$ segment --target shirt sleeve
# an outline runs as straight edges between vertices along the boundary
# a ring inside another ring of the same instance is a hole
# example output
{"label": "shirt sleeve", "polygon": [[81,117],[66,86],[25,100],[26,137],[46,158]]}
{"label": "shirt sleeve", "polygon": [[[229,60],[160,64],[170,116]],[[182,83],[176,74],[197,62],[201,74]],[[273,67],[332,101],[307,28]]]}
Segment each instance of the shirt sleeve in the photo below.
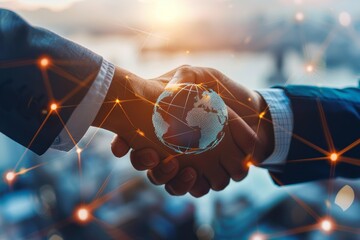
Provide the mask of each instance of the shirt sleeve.
{"label": "shirt sleeve", "polygon": [[271,116],[274,129],[275,146],[273,152],[266,160],[262,162],[261,167],[263,167],[273,171],[277,171],[277,166],[285,164],[286,159],[289,151],[293,128],[294,123],[290,100],[282,89],[267,89],[263,90],[256,90],[264,99],[269,107],[269,109]]}
{"label": "shirt sleeve", "polygon": [[[115,69],[114,65],[107,61],[103,60],[100,70],[98,74],[90,88],[85,96],[80,103],[76,108],[72,114],[67,122],[65,127],[55,139],[51,147],[51,148],[63,151],[67,151],[71,150],[75,146],[73,142],[77,143],[84,136],[91,124],[94,120],[105,98],[114,75]],[[71,136],[68,136],[70,132]]]}

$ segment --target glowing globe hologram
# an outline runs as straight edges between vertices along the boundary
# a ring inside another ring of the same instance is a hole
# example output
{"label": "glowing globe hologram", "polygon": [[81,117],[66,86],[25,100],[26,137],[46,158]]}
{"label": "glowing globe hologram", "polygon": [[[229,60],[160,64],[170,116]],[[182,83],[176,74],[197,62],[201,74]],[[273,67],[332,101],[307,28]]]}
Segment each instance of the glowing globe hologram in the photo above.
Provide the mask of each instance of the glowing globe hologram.
{"label": "glowing globe hologram", "polygon": [[168,147],[179,153],[188,154],[198,154],[212,149],[220,143],[225,134],[224,128],[227,124],[228,118],[227,106],[219,95],[212,90],[198,84],[174,84],[166,89],[159,97],[155,105],[152,119],[156,135],[161,142]]}

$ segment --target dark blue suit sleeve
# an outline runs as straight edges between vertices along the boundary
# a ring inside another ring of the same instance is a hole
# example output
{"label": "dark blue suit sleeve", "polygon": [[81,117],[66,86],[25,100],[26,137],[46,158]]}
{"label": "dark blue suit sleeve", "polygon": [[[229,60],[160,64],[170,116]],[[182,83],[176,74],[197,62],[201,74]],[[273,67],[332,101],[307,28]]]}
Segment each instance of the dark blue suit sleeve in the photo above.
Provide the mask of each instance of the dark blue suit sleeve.
{"label": "dark blue suit sleeve", "polygon": [[[75,106],[79,104],[95,79],[102,62],[101,57],[84,48],[49,31],[31,26],[15,13],[4,9],[0,9],[0,131],[17,142],[39,154],[46,151],[63,128],[62,124],[57,115],[52,113],[45,122],[50,103],[55,102],[68,106]],[[58,111],[65,124],[75,108],[62,108]],[[43,57],[50,58],[50,64],[46,70],[40,70],[39,59]]]}
{"label": "dark blue suit sleeve", "polygon": [[[294,119],[294,124],[293,135],[286,163],[282,168],[280,173],[271,173],[273,177],[282,184],[289,184],[322,179],[328,179],[330,175],[331,163],[329,156],[331,153],[340,152],[348,146],[360,138],[360,89],[356,88],[336,89],[305,86],[288,86],[283,88],[291,103]],[[356,145],[341,155],[335,165],[334,177],[355,178],[360,178],[360,145]],[[325,150],[325,153],[318,148]]]}

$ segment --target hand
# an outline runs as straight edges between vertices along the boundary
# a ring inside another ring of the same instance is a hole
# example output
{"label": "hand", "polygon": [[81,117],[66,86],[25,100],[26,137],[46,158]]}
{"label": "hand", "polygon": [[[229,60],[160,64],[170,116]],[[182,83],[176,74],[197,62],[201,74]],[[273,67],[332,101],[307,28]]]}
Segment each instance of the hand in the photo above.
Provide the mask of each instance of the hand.
{"label": "hand", "polygon": [[[186,83],[201,84],[217,92],[223,99],[228,106],[229,118],[228,132],[223,142],[208,154],[212,156],[218,154],[220,156],[219,166],[213,161],[206,164],[212,164],[218,167],[215,172],[209,170],[209,166],[205,166],[189,163],[189,165],[194,167],[197,171],[198,177],[197,181],[190,190],[190,193],[195,196],[201,196],[208,191],[203,183],[201,176],[209,183],[211,188],[215,190],[222,189],[226,184],[216,186],[216,182],[226,183],[218,179],[224,179],[224,170],[233,180],[238,181],[242,180],[247,174],[249,163],[256,165],[259,164],[270,155],[274,147],[273,127],[271,123],[271,117],[266,103],[258,93],[250,90],[238,84],[230,79],[220,72],[214,69],[192,67],[191,66],[179,68],[176,72],[173,78],[168,85]],[[178,180],[176,176],[174,179],[167,183],[167,187]],[[206,160],[206,154],[202,155]],[[201,168],[206,171],[200,171]]]}
{"label": "hand", "polygon": [[[134,148],[131,154],[131,162],[135,169],[140,170],[152,170],[148,172],[149,178],[154,184],[159,185],[164,184],[176,176],[179,172],[179,165],[176,158],[169,158],[165,161],[160,161],[160,156],[169,156],[169,153],[161,155],[162,150],[155,151],[156,145],[161,145],[153,135],[154,131],[152,126],[147,120],[151,119],[151,115],[153,107],[153,103],[161,93],[166,85],[172,78],[177,69],[169,72],[153,80],[145,80],[122,69],[117,68],[116,72],[105,101],[98,115],[93,124],[95,126],[104,128],[120,134],[115,136],[111,144],[112,153],[117,157],[122,157],[127,154],[130,148],[130,143]],[[181,174],[192,177],[186,179],[184,184],[180,183],[176,189],[186,193],[193,184],[196,178],[196,172],[192,169],[184,169]],[[117,99],[121,100],[118,106],[112,109]],[[140,135],[137,131],[141,129],[142,133],[146,133],[145,138]],[[148,117],[138,116],[142,113]],[[133,137],[125,136],[127,132]],[[137,145],[137,141],[142,142]],[[149,144],[153,148],[148,148]],[[116,125],[120,126],[118,130]]]}
{"label": "hand", "polygon": [[[209,152],[194,156],[181,156],[174,165],[176,170],[190,171],[191,175],[197,175],[196,182],[190,181],[186,184],[182,184],[181,177],[185,174],[181,173],[172,178],[178,171],[174,171],[162,180],[172,180],[168,182],[164,181],[158,181],[157,177],[161,176],[161,174],[153,174],[159,172],[156,164],[160,162],[156,152],[146,149],[148,155],[155,160],[153,166],[139,166],[136,156],[132,156],[133,165],[143,169],[147,169],[154,168],[149,172],[149,176],[154,182],[161,183],[166,183],[166,188],[170,193],[178,195],[184,194],[187,190],[193,195],[198,197],[204,195],[209,191],[210,187],[215,190],[221,190],[229,183],[229,176],[238,181],[245,177],[248,169],[246,165],[248,160],[252,159],[253,164],[260,163],[265,157],[271,153],[273,147],[272,126],[265,121],[259,121],[263,118],[269,118],[262,112],[266,112],[267,107],[260,95],[241,86],[235,83],[219,72],[213,69],[188,67],[181,67],[175,71],[175,73],[170,84],[185,83],[203,84],[219,92],[229,107],[229,125],[226,130],[226,137],[219,146]],[[121,146],[126,144],[120,141],[115,141],[114,146]],[[112,151],[117,151],[118,147],[114,147]]]}

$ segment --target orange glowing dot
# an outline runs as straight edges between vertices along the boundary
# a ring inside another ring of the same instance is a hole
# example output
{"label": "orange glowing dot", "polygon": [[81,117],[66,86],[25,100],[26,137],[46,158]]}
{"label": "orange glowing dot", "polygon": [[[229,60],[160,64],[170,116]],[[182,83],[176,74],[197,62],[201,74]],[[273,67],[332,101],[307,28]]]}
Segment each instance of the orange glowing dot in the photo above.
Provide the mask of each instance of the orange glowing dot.
{"label": "orange glowing dot", "polygon": [[81,148],[77,148],[76,151],[79,155],[83,150]]}
{"label": "orange glowing dot", "polygon": [[57,110],[58,107],[57,104],[54,103],[50,105],[50,109],[53,111]]}
{"label": "orange glowing dot", "polygon": [[332,153],[330,156],[330,160],[335,162],[336,161],[337,161],[339,156],[338,155],[337,153]]}
{"label": "orange glowing dot", "polygon": [[14,171],[10,171],[5,174],[5,178],[6,182],[11,183],[15,180],[16,176],[16,173]]}
{"label": "orange glowing dot", "polygon": [[190,51],[188,50],[187,49],[186,54],[190,54]]}
{"label": "orange glowing dot", "polygon": [[328,219],[323,219],[325,220],[322,220],[320,225],[321,229],[325,232],[329,232],[331,231],[333,227],[333,223]]}
{"label": "orange glowing dot", "polygon": [[264,112],[262,112],[259,114],[259,118],[262,119],[264,117],[266,113]]}
{"label": "orange glowing dot", "polygon": [[139,135],[144,137],[145,135],[145,133],[139,129],[136,130],[136,131]]}
{"label": "orange glowing dot", "polygon": [[250,237],[250,240],[265,240],[266,239],[265,236],[259,233],[256,233]]}
{"label": "orange glowing dot", "polygon": [[45,68],[46,67],[50,64],[50,60],[48,58],[44,57],[42,58],[41,58],[39,62],[41,67]]}
{"label": "orange glowing dot", "polygon": [[115,100],[116,103],[120,103],[120,100],[118,99]]}
{"label": "orange glowing dot", "polygon": [[247,162],[246,166],[249,168],[254,165],[253,164],[250,160],[249,162]]}
{"label": "orange glowing dot", "polygon": [[310,64],[306,66],[306,71],[310,73],[314,71],[314,66]]}
{"label": "orange glowing dot", "polygon": [[91,215],[89,209],[88,209],[84,207],[81,207],[75,212],[75,216],[78,221],[83,222],[83,223],[88,221],[90,219]]}
{"label": "orange glowing dot", "polygon": [[299,22],[302,22],[303,21],[305,17],[303,13],[301,12],[297,12],[295,15],[295,20]]}
{"label": "orange glowing dot", "polygon": [[248,101],[251,102],[253,100],[250,98],[248,98]]}
{"label": "orange glowing dot", "polygon": [[129,76],[127,75],[124,77],[127,79],[129,79]]}

